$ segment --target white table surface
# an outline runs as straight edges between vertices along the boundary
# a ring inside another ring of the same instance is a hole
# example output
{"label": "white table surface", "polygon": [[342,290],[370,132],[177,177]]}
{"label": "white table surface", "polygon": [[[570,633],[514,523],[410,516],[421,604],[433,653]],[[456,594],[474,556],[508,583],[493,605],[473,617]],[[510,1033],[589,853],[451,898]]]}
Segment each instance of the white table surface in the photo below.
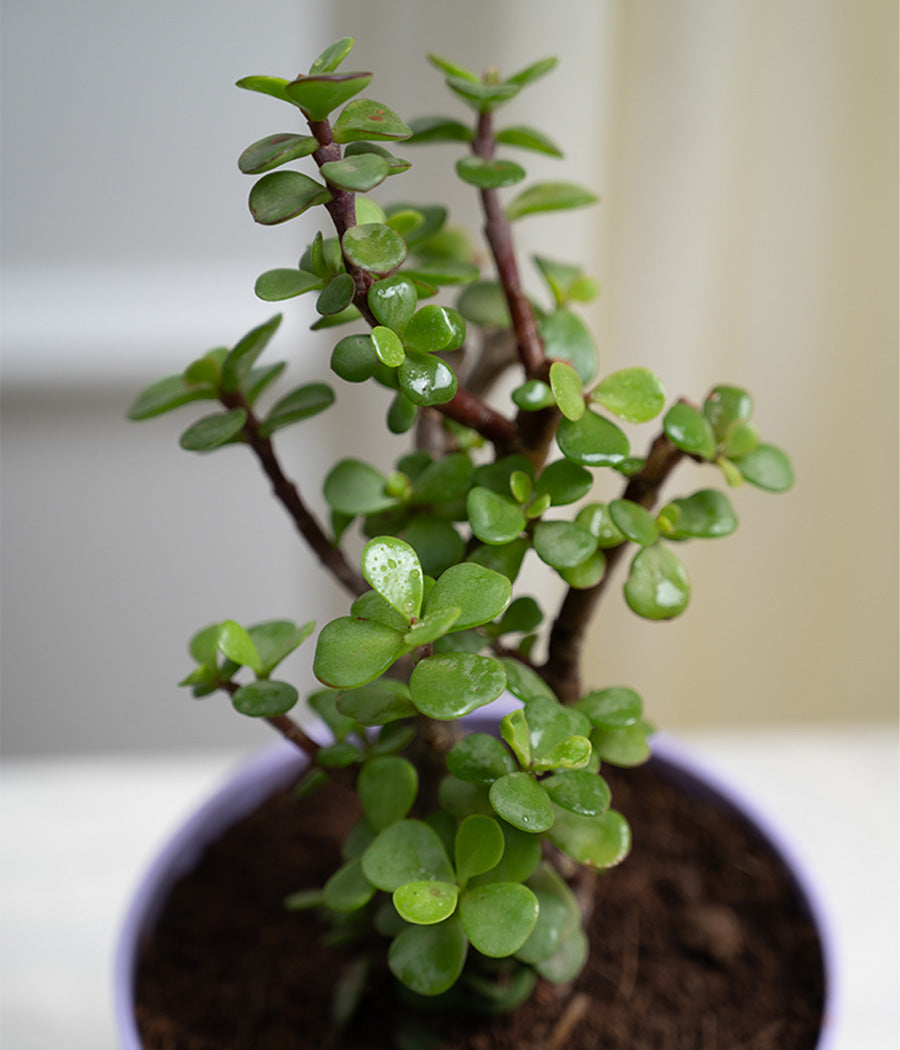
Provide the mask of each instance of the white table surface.
{"label": "white table surface", "polygon": [[[111,965],[118,927],[132,891],[156,849],[241,757],[233,753],[118,756],[65,759],[6,760],[0,772],[0,1046],[4,1050],[117,1050],[111,1004]],[[900,1040],[898,1017],[898,794],[897,734],[893,727],[802,730],[693,731],[678,735],[711,768],[725,772],[735,783],[751,789],[758,805],[774,817],[800,855],[814,863],[821,898],[834,918],[842,996],[835,1050],[897,1050]]]}

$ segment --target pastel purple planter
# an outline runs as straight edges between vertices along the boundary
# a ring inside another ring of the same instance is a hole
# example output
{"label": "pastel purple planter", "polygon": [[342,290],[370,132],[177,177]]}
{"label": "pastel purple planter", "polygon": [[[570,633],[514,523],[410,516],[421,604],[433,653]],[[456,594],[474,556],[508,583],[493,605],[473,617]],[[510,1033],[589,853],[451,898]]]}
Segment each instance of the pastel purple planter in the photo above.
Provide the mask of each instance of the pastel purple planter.
{"label": "pastel purple planter", "polygon": [[[153,927],[175,882],[197,864],[206,846],[232,824],[255,809],[275,790],[293,781],[305,765],[305,759],[294,746],[278,739],[246,762],[207,802],[194,812],[162,849],[142,880],[126,914],[116,951],[114,978],[114,1008],[120,1044],[123,1050],[142,1050],[133,1007],[137,961],[143,936]],[[742,815],[781,856],[817,928],[823,957],[825,992],[823,1026],[815,1050],[837,1050],[834,1019],[838,1001],[834,945],[814,881],[770,818],[715,774],[704,768],[688,750],[665,734],[654,738],[654,759],[673,783],[702,796],[717,798],[720,803]]]}

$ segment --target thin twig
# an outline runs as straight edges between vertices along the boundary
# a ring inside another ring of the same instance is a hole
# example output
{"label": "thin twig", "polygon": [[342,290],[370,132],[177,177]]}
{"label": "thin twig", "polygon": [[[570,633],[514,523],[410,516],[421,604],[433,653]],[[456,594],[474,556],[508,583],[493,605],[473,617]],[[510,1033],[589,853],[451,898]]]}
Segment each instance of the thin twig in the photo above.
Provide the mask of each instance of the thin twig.
{"label": "thin twig", "polygon": [[560,1050],[568,1044],[568,1040],[575,1028],[586,1014],[591,1002],[590,996],[582,992],[573,995],[552,1031],[548,1044],[548,1050]]}

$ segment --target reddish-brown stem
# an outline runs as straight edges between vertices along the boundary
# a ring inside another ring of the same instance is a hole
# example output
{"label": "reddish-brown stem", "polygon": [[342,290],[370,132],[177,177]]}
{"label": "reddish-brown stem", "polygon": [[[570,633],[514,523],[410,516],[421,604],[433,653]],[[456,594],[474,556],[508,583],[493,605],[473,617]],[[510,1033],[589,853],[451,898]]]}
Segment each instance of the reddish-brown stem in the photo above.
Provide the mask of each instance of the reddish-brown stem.
{"label": "reddish-brown stem", "polygon": [[[624,543],[606,550],[606,570],[602,579],[591,589],[568,589],[550,633],[547,660],[541,670],[541,674],[563,703],[574,703],[581,696],[580,659],[588,625],[617,565],[629,545]],[[675,467],[685,455],[662,433],[653,442],[642,471],[630,478],[622,497],[650,509],[655,504],[661,488]]]}
{"label": "reddish-brown stem", "polygon": [[[265,721],[283,736],[301,750],[314,762],[322,747],[309,737],[296,722],[287,715],[265,717]],[[238,683],[232,681],[221,682],[219,687],[232,696],[237,692],[240,687]]]}
{"label": "reddish-brown stem", "polygon": [[274,494],[293,520],[297,529],[325,568],[355,597],[369,589],[362,576],[351,567],[338,547],[334,546],[312,514],[304,504],[296,487],[285,475],[276,456],[271,439],[261,434],[259,422],[243,395],[238,392],[230,393],[223,392],[219,398],[227,408],[242,408],[248,416],[243,429],[244,436],[257,457],[263,470],[271,482]]}

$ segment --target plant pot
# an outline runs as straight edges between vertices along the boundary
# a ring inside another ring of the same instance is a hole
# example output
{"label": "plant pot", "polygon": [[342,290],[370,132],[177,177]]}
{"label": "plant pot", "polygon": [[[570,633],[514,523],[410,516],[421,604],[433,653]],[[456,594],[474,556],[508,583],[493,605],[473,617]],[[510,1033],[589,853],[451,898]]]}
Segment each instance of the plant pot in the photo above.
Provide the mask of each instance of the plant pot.
{"label": "plant pot", "polygon": [[[123,1050],[144,1050],[138,1031],[134,1003],[139,954],[145,937],[154,927],[175,884],[197,865],[207,846],[240,819],[256,810],[271,794],[291,783],[301,773],[306,760],[293,746],[277,740],[240,767],[230,780],[191,816],[164,847],[142,881],[127,912],[117,948],[114,981],[114,1004],[119,1039]],[[823,1019],[815,1050],[835,1050],[833,1015],[835,996],[832,947],[811,878],[797,862],[770,820],[744,799],[737,799],[733,790],[706,771],[676,742],[662,735],[655,739],[653,763],[663,779],[679,790],[711,801],[754,827],[756,835],[776,852],[817,932],[824,973],[824,998]]]}

